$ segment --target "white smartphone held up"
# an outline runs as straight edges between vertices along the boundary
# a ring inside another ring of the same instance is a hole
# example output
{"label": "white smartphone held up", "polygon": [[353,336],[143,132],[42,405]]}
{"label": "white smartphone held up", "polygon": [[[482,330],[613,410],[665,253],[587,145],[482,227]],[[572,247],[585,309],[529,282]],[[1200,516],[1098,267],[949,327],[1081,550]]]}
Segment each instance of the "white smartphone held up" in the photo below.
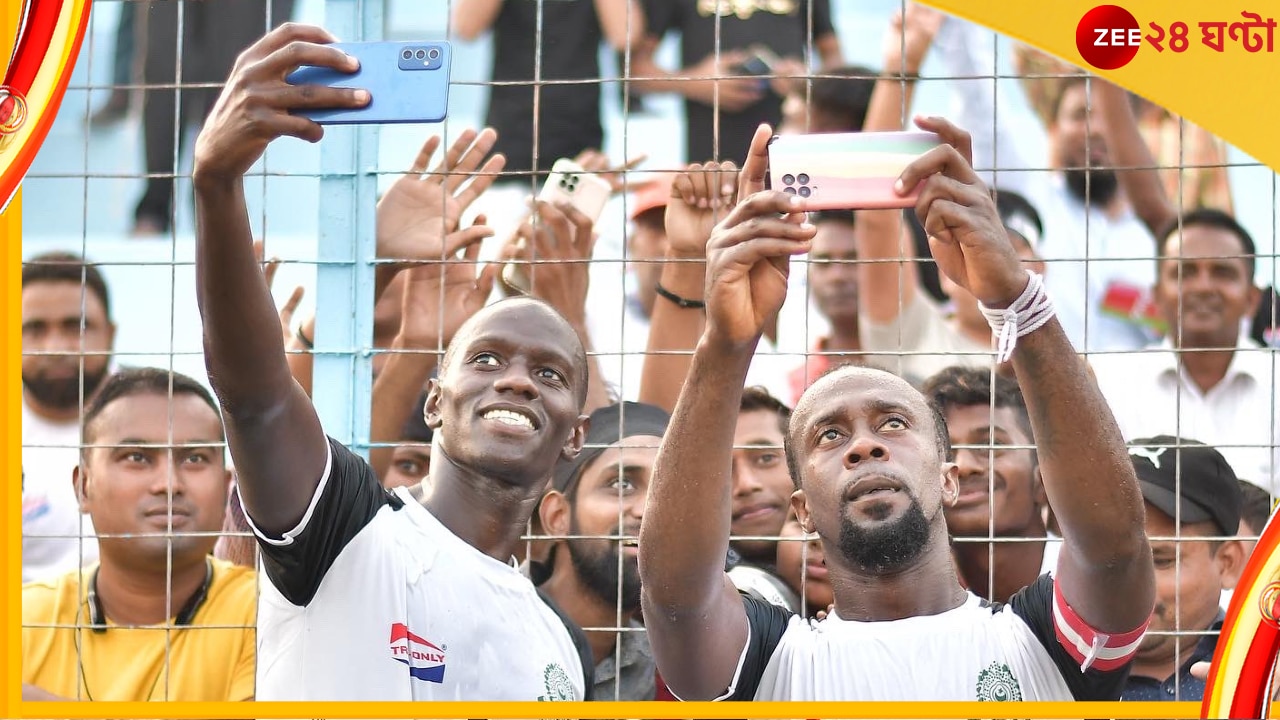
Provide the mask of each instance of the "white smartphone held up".
{"label": "white smartphone held up", "polygon": [[[571,159],[560,159],[553,166],[552,170],[538,196],[538,200],[552,204],[566,202],[593,221],[597,222],[612,194],[612,186],[596,174],[590,173]],[[503,269],[502,282],[510,289],[521,294],[529,294],[531,287],[526,266],[520,263],[507,263]]]}

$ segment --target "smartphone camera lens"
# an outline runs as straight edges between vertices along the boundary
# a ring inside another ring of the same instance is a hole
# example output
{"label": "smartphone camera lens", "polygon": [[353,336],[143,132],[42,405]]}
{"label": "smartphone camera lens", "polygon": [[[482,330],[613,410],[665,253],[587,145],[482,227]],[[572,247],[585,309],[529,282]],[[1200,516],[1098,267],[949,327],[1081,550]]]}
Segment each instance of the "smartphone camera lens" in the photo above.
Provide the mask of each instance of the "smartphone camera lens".
{"label": "smartphone camera lens", "polygon": [[797,179],[792,174],[787,174],[783,176],[782,180],[785,185],[793,185]]}
{"label": "smartphone camera lens", "polygon": [[801,173],[796,178],[798,182],[802,185],[806,185],[810,182],[810,178],[806,173]]}
{"label": "smartphone camera lens", "polygon": [[415,57],[419,60],[425,59],[426,55],[426,51],[420,49],[415,52]]}
{"label": "smartphone camera lens", "polygon": [[810,188],[806,187],[801,187],[799,190],[799,196],[806,198],[810,197],[811,193]]}
{"label": "smartphone camera lens", "polygon": [[787,194],[793,195],[797,194],[796,188],[791,187],[784,187],[783,192]]}
{"label": "smartphone camera lens", "polygon": [[408,60],[412,59],[413,55],[413,51],[407,49],[402,52],[402,57],[404,60]]}
{"label": "smartphone camera lens", "polygon": [[428,58],[431,60],[436,60],[440,58],[441,52],[438,48],[433,48],[428,51]]}

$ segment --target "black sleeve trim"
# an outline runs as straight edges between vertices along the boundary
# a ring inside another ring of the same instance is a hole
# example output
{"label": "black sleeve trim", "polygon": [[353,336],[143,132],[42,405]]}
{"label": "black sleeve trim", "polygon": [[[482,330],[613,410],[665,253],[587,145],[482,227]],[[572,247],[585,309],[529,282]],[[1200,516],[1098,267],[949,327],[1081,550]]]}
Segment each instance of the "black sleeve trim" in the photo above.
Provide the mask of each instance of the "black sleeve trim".
{"label": "black sleeve trim", "polygon": [[278,538],[271,538],[254,528],[262,554],[263,567],[270,581],[288,601],[298,606],[305,606],[311,602],[325,575],[344,548],[374,517],[383,506],[389,504],[398,510],[404,504],[397,496],[383,488],[368,463],[332,438],[328,438],[330,455],[327,473],[318,484],[312,506],[297,528]]}
{"label": "black sleeve trim", "polygon": [[1048,653],[1070,690],[1074,699],[1078,701],[1118,701],[1128,680],[1131,662],[1114,670],[1100,671],[1092,668],[1082,673],[1079,664],[1058,641],[1053,615],[1054,581],[1052,575],[1046,573],[1012,597],[1009,604],[1014,613],[1025,622]]}
{"label": "black sleeve trim", "polygon": [[594,701],[594,655],[584,631],[558,605],[542,588],[537,588],[537,593],[542,600],[560,619],[569,633],[577,651],[582,665],[584,678],[584,701]]}
{"label": "black sleeve trim", "polygon": [[733,692],[722,699],[726,701],[750,701],[754,699],[764,672],[773,654],[777,648],[794,614],[785,609],[742,592],[742,598],[749,625],[749,639],[738,672]]}

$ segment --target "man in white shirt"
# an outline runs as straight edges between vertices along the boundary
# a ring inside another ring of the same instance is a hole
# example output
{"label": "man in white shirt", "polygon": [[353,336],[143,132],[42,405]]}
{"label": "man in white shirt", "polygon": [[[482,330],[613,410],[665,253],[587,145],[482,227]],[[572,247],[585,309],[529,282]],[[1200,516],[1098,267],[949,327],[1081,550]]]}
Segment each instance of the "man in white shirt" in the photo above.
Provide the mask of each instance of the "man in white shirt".
{"label": "man in white shirt", "polygon": [[1280,402],[1276,397],[1272,353],[1247,338],[1241,325],[1254,316],[1262,294],[1253,282],[1255,246],[1251,237],[1232,217],[1220,211],[1203,209],[1182,216],[1182,229],[1173,228],[1161,240],[1154,299],[1171,332],[1167,339],[1142,353],[1092,356],[1090,360],[1099,384],[1127,438],[1171,435],[1195,438],[1219,450],[1240,477],[1272,492],[1276,492],[1277,448],[1280,442]]}
{"label": "man in white shirt", "polygon": [[916,211],[935,240],[930,244],[939,267],[988,307],[1007,309],[1017,320],[1016,343],[1005,345],[1025,396],[1047,495],[1065,536],[1056,571],[1018,592],[1007,605],[989,603],[964,590],[958,579],[942,508],[956,503],[959,488],[944,420],[919,391],[891,373],[848,365],[835,370],[807,390],[791,417],[785,452],[798,488],[791,501],[804,530],[820,535],[836,606],[825,620],[815,623],[738,593],[719,565],[729,542],[730,466],[735,418],[733,406],[766,320],[785,299],[789,260],[807,250],[815,229],[804,221],[805,199],[762,189],[769,142],[768,128],[758,131],[743,172],[745,199],[718,225],[708,248],[707,324],[656,462],[640,540],[643,611],[660,673],[672,692],[683,699],[859,701],[1115,700],[1152,612],[1155,591],[1150,547],[1142,530],[1143,507],[1136,476],[1104,400],[1056,320],[1037,277],[1021,267],[987,188],[971,170],[968,134],[940,118],[917,120],[921,130],[937,132],[945,142],[907,166],[896,186],[901,195],[923,183]]}
{"label": "man in white shirt", "polygon": [[80,512],[72,484],[72,471],[79,462],[81,411],[109,374],[115,329],[110,317],[109,291],[100,272],[75,254],[58,252],[36,256],[24,262],[22,277],[22,414],[23,582],[71,571],[97,559],[97,544],[91,519]]}
{"label": "man in white shirt", "polygon": [[[319,141],[324,129],[296,112],[309,107],[359,108],[371,101],[368,91],[316,86],[292,88],[283,79],[303,64],[354,73],[359,63],[329,44],[335,39],[321,28],[287,24],[269,33],[242,55],[197,142],[193,175],[197,217],[196,277],[209,377],[221,404],[244,509],[262,550],[257,699],[323,701],[520,701],[585,699],[590,678],[566,625],[518,568],[513,554],[559,458],[572,458],[582,449],[588,384],[586,351],[573,327],[544,302],[529,298],[510,299],[481,310],[457,330],[432,381],[423,412],[434,437],[429,477],[414,488],[384,489],[368,463],[326,435],[311,401],[290,375],[273,300],[254,256],[242,177],[276,138],[286,134]],[[419,238],[416,259],[443,258],[461,263],[464,250],[445,253],[445,236],[457,230],[458,218],[440,224],[439,234]],[[593,228],[589,218],[569,209],[570,242],[586,242]],[[473,191],[463,179],[439,200],[465,207]],[[467,154],[443,162],[438,173],[458,173]]]}

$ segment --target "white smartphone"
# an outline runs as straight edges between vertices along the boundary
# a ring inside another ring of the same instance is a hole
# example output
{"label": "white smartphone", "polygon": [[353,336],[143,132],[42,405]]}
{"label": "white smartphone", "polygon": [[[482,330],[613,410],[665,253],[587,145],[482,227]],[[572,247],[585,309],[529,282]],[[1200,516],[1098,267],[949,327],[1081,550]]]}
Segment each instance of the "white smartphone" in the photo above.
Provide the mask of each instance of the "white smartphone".
{"label": "white smartphone", "polygon": [[[554,165],[538,196],[538,200],[553,204],[566,202],[591,219],[593,223],[597,222],[612,194],[612,186],[596,174],[590,173],[571,159],[560,159]],[[503,269],[502,281],[510,290],[527,295],[531,287],[526,266],[519,263],[507,263]]]}

